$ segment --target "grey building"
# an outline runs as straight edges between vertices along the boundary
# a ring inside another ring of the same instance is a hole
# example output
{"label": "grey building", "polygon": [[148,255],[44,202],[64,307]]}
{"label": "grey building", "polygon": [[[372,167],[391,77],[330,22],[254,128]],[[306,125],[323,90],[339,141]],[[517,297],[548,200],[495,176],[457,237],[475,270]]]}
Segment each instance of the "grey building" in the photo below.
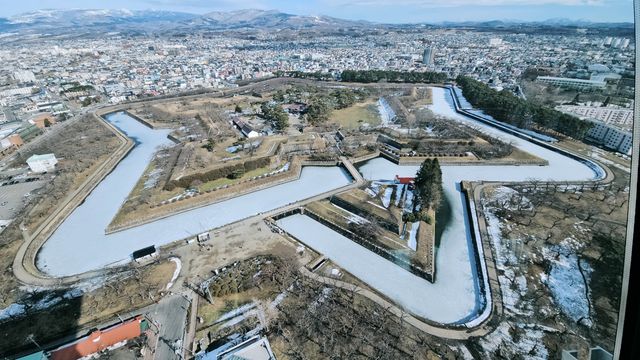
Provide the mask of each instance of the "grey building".
{"label": "grey building", "polygon": [[434,60],[434,52],[432,48],[430,47],[428,47],[424,49],[422,63],[425,65],[432,65]]}
{"label": "grey building", "polygon": [[632,133],[611,125],[601,122],[602,121],[589,120],[595,125],[587,132],[587,138],[599,144],[608,149],[616,151],[626,155],[631,155],[632,145]]}

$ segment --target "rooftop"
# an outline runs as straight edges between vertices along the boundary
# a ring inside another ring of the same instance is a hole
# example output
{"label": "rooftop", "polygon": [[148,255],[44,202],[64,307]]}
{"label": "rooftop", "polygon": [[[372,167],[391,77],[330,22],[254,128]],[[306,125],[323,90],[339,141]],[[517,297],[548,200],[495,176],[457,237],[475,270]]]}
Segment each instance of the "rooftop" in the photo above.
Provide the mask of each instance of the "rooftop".
{"label": "rooftop", "polygon": [[52,160],[56,160],[55,155],[52,153],[48,154],[35,154],[28,158],[27,161],[28,162],[37,161]]}

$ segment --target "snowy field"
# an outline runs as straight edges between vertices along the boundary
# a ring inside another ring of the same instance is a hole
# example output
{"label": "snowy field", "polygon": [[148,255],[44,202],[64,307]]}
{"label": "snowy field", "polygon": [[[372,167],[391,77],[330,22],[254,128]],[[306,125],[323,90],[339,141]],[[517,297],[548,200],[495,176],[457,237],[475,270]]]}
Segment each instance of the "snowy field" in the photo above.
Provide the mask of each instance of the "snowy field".
{"label": "snowy field", "polygon": [[57,276],[72,275],[130,261],[132,252],[150,245],[162,245],[263,212],[349,184],[351,179],[339,167],[304,167],[299,179],[222,202],[178,214],[137,227],[107,235],[103,232],[139,178],[158,147],[170,142],[166,137],[168,130],[151,130],[124,113],[116,113],[108,116],[107,120],[136,140],[137,145],[112,173],[108,175],[54,233],[38,253],[37,264],[40,269],[50,275]]}

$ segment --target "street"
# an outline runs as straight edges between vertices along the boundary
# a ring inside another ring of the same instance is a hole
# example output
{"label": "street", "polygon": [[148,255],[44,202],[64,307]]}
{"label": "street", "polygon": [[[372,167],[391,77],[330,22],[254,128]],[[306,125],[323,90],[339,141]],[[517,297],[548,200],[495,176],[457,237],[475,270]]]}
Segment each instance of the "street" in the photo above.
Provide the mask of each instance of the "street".
{"label": "street", "polygon": [[[157,331],[157,345],[155,345],[155,352],[152,358],[165,360],[174,359],[181,359],[182,355],[183,339],[185,331],[187,312],[191,302],[184,295],[176,294],[164,298],[154,307],[144,314],[152,321],[151,327],[153,331]],[[155,344],[152,343],[148,345],[153,348]]]}

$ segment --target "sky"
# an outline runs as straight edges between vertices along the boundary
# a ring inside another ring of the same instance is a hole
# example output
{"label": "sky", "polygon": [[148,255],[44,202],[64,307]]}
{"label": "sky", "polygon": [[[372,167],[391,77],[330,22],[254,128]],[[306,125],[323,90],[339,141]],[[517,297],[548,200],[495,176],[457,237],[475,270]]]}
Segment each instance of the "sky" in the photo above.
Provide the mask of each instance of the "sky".
{"label": "sky", "polygon": [[514,20],[534,21],[561,18],[602,22],[633,22],[633,0],[107,0],[0,0],[0,17],[7,17],[17,14],[42,9],[68,9],[75,8],[144,10],[149,9],[180,11],[198,14],[214,11],[224,11],[242,9],[275,9],[283,12],[302,15],[327,15],[347,19],[391,23],[403,23],[455,21]]}

